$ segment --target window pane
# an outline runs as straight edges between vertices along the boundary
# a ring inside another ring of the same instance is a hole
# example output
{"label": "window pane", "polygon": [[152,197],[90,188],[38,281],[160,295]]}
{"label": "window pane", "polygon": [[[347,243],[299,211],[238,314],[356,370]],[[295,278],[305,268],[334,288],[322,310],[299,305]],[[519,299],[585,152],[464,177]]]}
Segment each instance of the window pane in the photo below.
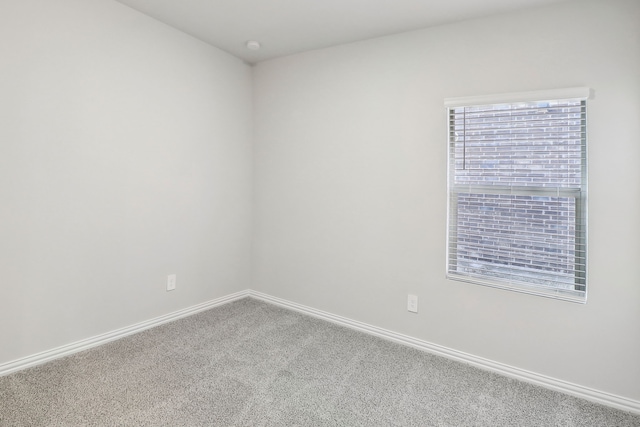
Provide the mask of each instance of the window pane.
{"label": "window pane", "polygon": [[455,184],[466,185],[502,185],[577,188],[581,187],[583,107],[580,101],[521,103],[519,104],[504,104],[454,109],[452,117],[452,135],[455,175]]}
{"label": "window pane", "polygon": [[451,266],[455,272],[476,276],[498,278],[573,290],[575,283],[576,251],[580,252],[581,248],[576,246],[575,227],[576,221],[575,198],[461,193],[457,195],[457,218],[455,228],[457,236],[455,265]]}

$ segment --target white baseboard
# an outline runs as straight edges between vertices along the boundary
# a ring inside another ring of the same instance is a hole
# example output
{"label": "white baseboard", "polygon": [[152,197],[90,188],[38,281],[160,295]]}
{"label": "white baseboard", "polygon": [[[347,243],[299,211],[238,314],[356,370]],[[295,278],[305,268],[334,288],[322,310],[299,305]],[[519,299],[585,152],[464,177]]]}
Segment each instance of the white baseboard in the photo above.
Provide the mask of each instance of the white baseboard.
{"label": "white baseboard", "polygon": [[0,365],[0,376],[6,375],[21,370],[38,365],[116,340],[174,320],[189,316],[208,309],[240,299],[248,296],[249,292],[247,289],[243,291],[212,300],[142,322],[106,333],[36,354],[5,363]]}
{"label": "white baseboard", "polygon": [[630,399],[568,382],[504,364],[408,336],[330,313],[252,290],[248,290],[248,296],[290,309],[360,331],[444,357],[468,364],[509,377],[527,382],[594,402],[637,414],[640,414],[640,401]]}
{"label": "white baseboard", "polygon": [[243,298],[248,296],[293,310],[363,332],[451,359],[468,364],[506,376],[622,410],[640,414],[640,401],[630,399],[586,387],[521,369],[401,334],[344,317],[251,290],[245,290],[129,326],[33,355],[5,363],[0,365],[0,376],[5,375],[98,346],[142,331],[172,321],[195,314],[199,312]]}

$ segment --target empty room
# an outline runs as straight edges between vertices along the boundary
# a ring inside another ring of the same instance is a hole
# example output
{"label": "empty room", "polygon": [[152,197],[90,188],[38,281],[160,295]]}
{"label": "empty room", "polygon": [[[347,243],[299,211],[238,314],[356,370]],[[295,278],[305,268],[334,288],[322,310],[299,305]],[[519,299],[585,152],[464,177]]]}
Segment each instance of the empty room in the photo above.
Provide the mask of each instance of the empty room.
{"label": "empty room", "polygon": [[640,167],[640,0],[0,0],[0,426],[640,426]]}

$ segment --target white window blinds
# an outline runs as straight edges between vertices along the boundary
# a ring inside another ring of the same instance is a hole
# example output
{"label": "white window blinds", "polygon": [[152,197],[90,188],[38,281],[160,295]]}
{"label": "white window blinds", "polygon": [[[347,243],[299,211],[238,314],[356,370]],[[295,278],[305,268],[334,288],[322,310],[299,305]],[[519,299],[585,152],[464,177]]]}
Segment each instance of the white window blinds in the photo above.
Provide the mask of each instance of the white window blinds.
{"label": "white window blinds", "polygon": [[573,90],[581,96],[560,99],[551,97],[541,100],[531,100],[536,94],[523,94],[523,101],[514,101],[512,94],[508,103],[474,103],[471,98],[463,99],[468,105],[449,100],[448,116],[449,126],[449,207],[447,253],[447,274],[449,278],[575,301],[586,301],[586,181],[586,100],[589,90]]}

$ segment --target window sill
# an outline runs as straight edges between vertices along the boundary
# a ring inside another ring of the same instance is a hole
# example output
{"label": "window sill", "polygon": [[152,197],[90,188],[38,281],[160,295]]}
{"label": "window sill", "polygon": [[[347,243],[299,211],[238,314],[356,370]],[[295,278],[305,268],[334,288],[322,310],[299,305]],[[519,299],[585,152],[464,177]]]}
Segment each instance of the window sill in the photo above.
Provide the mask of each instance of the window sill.
{"label": "window sill", "polygon": [[587,298],[586,292],[553,288],[541,286],[534,286],[523,283],[519,283],[515,284],[510,282],[497,280],[485,280],[478,278],[451,273],[447,273],[446,279],[463,282],[495,288],[507,290],[554,299],[566,301],[575,303],[586,304]]}

